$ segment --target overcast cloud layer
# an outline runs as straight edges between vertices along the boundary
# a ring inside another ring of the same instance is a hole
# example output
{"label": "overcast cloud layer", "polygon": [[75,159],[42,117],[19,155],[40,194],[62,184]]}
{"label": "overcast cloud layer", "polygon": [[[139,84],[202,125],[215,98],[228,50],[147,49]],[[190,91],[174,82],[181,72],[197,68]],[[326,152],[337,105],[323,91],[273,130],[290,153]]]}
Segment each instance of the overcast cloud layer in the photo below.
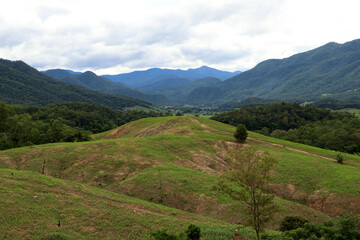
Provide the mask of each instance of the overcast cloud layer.
{"label": "overcast cloud layer", "polygon": [[24,61],[41,70],[52,68],[63,68],[81,71],[92,70],[99,74],[113,74],[156,67],[169,68],[193,68],[206,65],[220,69],[233,71],[253,68],[257,63],[270,58],[282,58],[317,47],[332,41],[340,43],[360,38],[360,28],[356,25],[360,24],[360,0],[343,0],[339,1],[325,0],[194,0],[106,0],[99,1],[85,0],[12,0],[3,2],[0,11],[0,58]]}

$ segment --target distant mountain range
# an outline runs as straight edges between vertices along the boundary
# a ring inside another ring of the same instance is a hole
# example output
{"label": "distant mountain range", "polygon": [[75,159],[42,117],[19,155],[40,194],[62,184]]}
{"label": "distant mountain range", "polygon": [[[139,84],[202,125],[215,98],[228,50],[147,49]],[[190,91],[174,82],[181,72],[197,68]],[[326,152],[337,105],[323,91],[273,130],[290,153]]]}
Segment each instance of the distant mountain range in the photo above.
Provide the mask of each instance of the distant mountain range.
{"label": "distant mountain range", "polygon": [[[124,95],[139,99],[156,104],[164,104],[219,105],[229,102],[236,103],[248,98],[253,98],[306,101],[318,100],[326,97],[345,101],[354,100],[360,100],[360,39],[342,44],[330,43],[313,50],[298,54],[282,59],[271,59],[260,63],[252,69],[240,74],[221,71],[204,66],[196,69],[182,70],[175,70],[154,68],[144,71],[139,71],[123,74],[98,76],[91,72],[82,73],[58,69],[43,72],[52,77],[48,77],[20,61],[13,62],[5,60],[0,60],[0,100],[7,103],[41,105],[52,102],[71,101],[80,101],[95,102],[108,106],[114,106],[112,101],[124,103],[129,100],[130,102],[124,105],[146,105],[147,103],[130,98],[118,97],[114,95]],[[108,94],[115,94],[110,96],[83,89],[85,88]],[[67,83],[75,84],[82,87],[76,87]],[[63,81],[57,81],[53,78],[61,79]],[[132,90],[129,86],[136,88]]]}
{"label": "distant mountain range", "polygon": [[156,95],[146,94],[140,91],[132,89],[128,87],[121,83],[112,81],[106,78],[98,76],[94,72],[89,71],[82,73],[77,73],[70,70],[56,69],[53,69],[42,72],[45,74],[54,78],[89,89],[103,93],[108,94],[122,95],[135,98],[155,104],[165,104],[170,102],[167,98],[162,95]]}
{"label": "distant mountain range", "polygon": [[31,105],[43,106],[50,103],[74,101],[94,103],[110,107],[114,109],[119,109],[138,106],[149,107],[149,103],[136,99],[128,97],[115,95],[108,95],[86,89],[82,87],[67,83],[48,76],[40,72],[21,61],[12,61],[0,59],[0,100],[8,104]]}
{"label": "distant mountain range", "polygon": [[121,74],[115,75],[102,75],[111,80],[122,83],[132,88],[141,88],[145,86],[148,86],[161,80],[168,79],[186,79],[192,81],[209,77],[219,78],[217,79],[224,80],[230,78],[242,72],[239,71],[235,72],[231,72],[223,71],[212,68],[205,66],[201,66],[203,67],[193,69],[183,70],[178,69],[178,70],[167,69],[153,68],[143,71],[136,71],[128,73]]}
{"label": "distant mountain range", "polygon": [[205,78],[193,81],[185,82],[187,84],[185,84],[181,86],[176,86],[172,87],[155,89],[156,90],[151,90],[143,89],[148,93],[155,93],[163,95],[169,99],[173,102],[179,104],[196,104],[196,102],[188,98],[194,95],[188,95],[195,89],[201,87],[210,87],[216,85],[216,84],[221,82],[221,80],[217,78],[210,77],[206,77],[208,78]]}
{"label": "distant mountain range", "polygon": [[[159,69],[150,69],[146,71],[138,71],[126,74],[130,79],[141,78],[143,86],[140,86],[136,89],[130,88],[119,82],[112,81],[110,77],[108,80],[108,75],[98,76],[94,73],[89,71],[82,73],[74,72],[70,70],[57,69],[53,69],[45,71],[43,73],[54,78],[93,90],[108,94],[112,94],[123,95],[136,98],[156,104],[181,104],[187,102],[186,98],[190,91],[198,87],[211,86],[215,83],[221,82],[221,80],[212,76],[220,76],[224,78],[227,76],[232,76],[238,72],[231,73],[203,66],[203,67],[197,69],[181,70]],[[207,78],[195,79],[200,76],[205,76]],[[184,76],[182,77],[171,77],[173,76]],[[124,76],[122,74],[115,76]]]}
{"label": "distant mountain range", "polygon": [[[174,70],[153,68],[148,70],[116,75],[105,75],[105,77],[136,88],[148,95],[155,94],[162,96],[176,104],[188,104],[197,105],[201,104],[212,105],[217,105],[229,102],[239,102],[250,97],[259,97],[265,99],[293,100],[304,101],[318,100],[327,97],[348,101],[360,99],[360,39],[342,44],[330,43],[318,48],[283,59],[272,59],[261,62],[252,69],[239,74],[221,71],[204,66],[198,69],[180,70]],[[208,77],[213,77],[210,82]]]}
{"label": "distant mountain range", "polygon": [[343,100],[351,100],[360,99],[360,40],[356,40],[342,44],[329,43],[321,47],[283,59],[273,59],[262,62],[252,69],[210,87],[202,87],[194,89],[188,96],[188,101],[192,103],[201,104],[219,104],[233,101],[238,102],[249,97],[255,97],[281,99],[291,99],[312,100],[330,96],[336,98]]}

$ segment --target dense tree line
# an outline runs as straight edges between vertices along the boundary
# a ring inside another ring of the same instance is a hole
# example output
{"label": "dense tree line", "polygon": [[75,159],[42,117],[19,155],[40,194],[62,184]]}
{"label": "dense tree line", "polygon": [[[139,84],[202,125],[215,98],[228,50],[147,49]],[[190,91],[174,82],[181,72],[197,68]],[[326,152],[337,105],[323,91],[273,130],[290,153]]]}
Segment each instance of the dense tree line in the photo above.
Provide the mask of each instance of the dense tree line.
{"label": "dense tree line", "polygon": [[318,147],[328,149],[350,153],[360,153],[360,119],[356,118],[351,119],[347,118],[341,120],[329,120],[319,121],[312,123],[307,124],[296,129],[290,129],[289,131],[282,133],[278,133],[274,132],[272,136],[288,140]]}
{"label": "dense tree line", "polygon": [[[282,233],[266,233],[262,235],[261,239],[266,240],[325,240],[355,240],[360,239],[360,232],[357,228],[359,222],[359,218],[355,216],[349,215],[344,215],[338,219],[337,225],[333,221],[325,222],[319,225],[314,224],[307,221],[299,225],[298,226],[299,222],[295,223],[295,225],[286,225],[291,228],[281,229]],[[283,220],[281,224],[283,227]]]}
{"label": "dense tree line", "polygon": [[241,123],[245,125],[248,130],[256,131],[265,135],[270,135],[275,137],[318,147],[351,153],[356,153],[360,152],[360,120],[349,113],[339,112],[333,112],[327,109],[320,109],[310,106],[303,107],[296,103],[291,104],[281,103],[277,103],[266,106],[254,107],[249,107],[237,110],[216,115],[211,119],[236,126]]}
{"label": "dense tree line", "polygon": [[90,139],[90,134],[97,133],[111,129],[131,121],[147,117],[161,116],[162,114],[151,112],[137,111],[135,110],[126,112],[117,110],[113,110],[107,107],[86,103],[73,102],[69,103],[61,103],[51,104],[44,107],[31,107],[11,106],[0,102],[0,150],[4,149],[39,144],[59,142],[65,142],[86,141]]}
{"label": "dense tree line", "polygon": [[359,109],[360,107],[360,102],[359,100],[345,101],[340,101],[336,99],[330,98],[324,98],[326,99],[321,99],[311,104],[313,106],[319,108],[329,108],[335,110],[339,110],[347,108],[354,108]]}

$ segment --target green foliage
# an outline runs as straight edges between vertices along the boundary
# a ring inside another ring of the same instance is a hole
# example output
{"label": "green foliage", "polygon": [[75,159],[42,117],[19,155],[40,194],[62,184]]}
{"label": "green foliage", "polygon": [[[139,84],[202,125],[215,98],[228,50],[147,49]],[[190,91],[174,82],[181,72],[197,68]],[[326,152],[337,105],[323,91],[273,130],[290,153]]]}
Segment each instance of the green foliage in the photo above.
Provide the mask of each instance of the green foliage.
{"label": "green foliage", "polygon": [[161,229],[163,230],[158,230],[150,234],[152,235],[155,240],[180,240],[178,236],[174,234],[168,233],[167,232],[165,229]]}
{"label": "green foliage", "polygon": [[216,115],[211,119],[236,126],[241,123],[245,125],[247,129],[265,134],[269,133],[273,137],[301,143],[318,147],[328,149],[350,153],[355,153],[360,152],[360,120],[351,114],[342,112],[332,112],[326,109],[318,109],[308,106],[303,107],[296,103],[290,104],[283,103],[279,104],[273,104],[263,107],[246,108]]}
{"label": "green foliage", "polygon": [[276,233],[266,233],[261,235],[261,240],[313,240],[356,240],[360,239],[360,231],[357,230],[356,227],[359,222],[359,218],[351,215],[345,215],[339,219],[338,226],[334,226],[331,222],[325,222],[320,225],[316,225],[308,222],[304,224],[304,221],[296,221],[302,218],[293,219],[295,224],[293,227],[295,227],[296,223],[301,223],[303,226],[292,229],[285,230],[282,234]]}
{"label": "green foliage", "polygon": [[26,146],[37,144],[51,143],[56,142],[64,142],[87,141],[90,139],[90,133],[82,129],[75,127],[71,127],[65,124],[60,122],[59,120],[53,119],[47,122],[38,120],[33,120],[30,114],[26,113],[20,114],[15,114],[3,120],[4,128],[0,133],[0,150],[5,149],[17,147]]}
{"label": "green foliage", "polygon": [[187,236],[187,240],[199,240],[201,235],[201,232],[200,227],[197,226],[193,224],[190,224],[185,232],[186,236]]}
{"label": "green foliage", "polygon": [[291,230],[299,228],[305,226],[303,225],[309,222],[306,218],[305,218],[301,216],[287,216],[281,221],[280,226],[280,231],[282,231],[282,232]]}
{"label": "green foliage", "polygon": [[[192,103],[191,99],[187,99],[188,94],[193,90],[200,87],[205,87],[214,85],[217,83],[221,82],[221,80],[216,78],[208,77],[209,78],[199,79],[194,81],[184,82],[182,83],[185,84],[177,87],[171,87],[169,83],[171,83],[170,79],[163,79],[161,82],[165,83],[161,89],[157,89],[153,90],[147,89],[147,91],[147,92],[152,93],[161,94],[165,96],[169,99],[174,103],[179,104],[183,104]],[[147,87],[155,87],[160,82],[154,83]],[[142,90],[146,90],[146,89],[142,89]]]}
{"label": "green foliage", "polygon": [[[283,59],[274,59],[263,61],[253,68],[207,89],[201,88],[195,89],[193,96],[199,103],[206,104],[213,103],[217,104],[232,101],[238,101],[250,97],[259,97],[277,99],[315,99],[325,93],[329,94],[332,98],[355,99],[360,99],[358,79],[360,70],[360,39],[342,44],[330,43],[316,49],[299,54]],[[206,93],[210,93],[207,97]]]}
{"label": "green foliage", "polygon": [[248,135],[247,130],[245,126],[246,125],[240,124],[239,124],[236,129],[235,133],[234,134],[235,139],[240,142],[242,143],[245,142]]}
{"label": "green foliage", "polygon": [[8,118],[12,115],[14,110],[9,106],[0,101],[0,132],[2,132],[6,130],[6,122]]}
{"label": "green foliage", "polygon": [[265,127],[260,130],[255,131],[263,135],[268,136],[270,135],[269,128]]}
{"label": "green foliage", "polygon": [[270,133],[271,132],[277,129],[284,130],[294,129],[309,123],[324,120],[340,120],[346,118],[353,118],[350,114],[342,113],[335,113],[325,109],[318,109],[308,105],[303,107],[296,103],[282,103],[276,103],[265,106],[249,107],[219,114],[211,118],[211,119],[235,126],[241,123],[245,125],[247,129],[251,131],[256,130],[260,130],[266,127]]}
{"label": "green foliage", "polygon": [[150,234],[152,235],[155,240],[179,240],[183,239],[190,240],[199,240],[200,238],[200,227],[197,226],[193,224],[190,224],[186,230],[184,235],[184,233],[179,234],[179,235],[168,233],[167,230],[163,229],[162,230],[158,230]]}
{"label": "green foliage", "polygon": [[12,61],[0,59],[0,79],[1,83],[0,94],[0,100],[8,104],[15,104],[37,106],[43,106],[51,103],[75,101],[100,104],[116,109],[121,109],[138,106],[149,107],[150,103],[128,97],[116,95],[108,95],[93,91],[52,78],[40,72],[21,61]]}
{"label": "green foliage", "polygon": [[338,154],[337,154],[335,159],[337,160],[337,163],[342,164],[343,164],[344,160],[344,156],[340,153]]}
{"label": "green foliage", "polygon": [[342,235],[347,237],[347,239],[360,239],[360,231],[357,230],[357,228],[360,222],[360,220],[359,216],[355,216],[348,214],[347,214],[339,218],[339,231],[341,234]]}
{"label": "green foliage", "polygon": [[245,212],[247,217],[246,222],[255,229],[258,240],[260,232],[263,228],[265,223],[270,220],[270,219],[275,212],[276,208],[273,201],[274,195],[270,194],[267,188],[267,186],[270,180],[270,173],[276,165],[277,160],[269,155],[267,152],[259,153],[255,150],[251,148],[234,151],[232,156],[235,161],[233,164],[233,170],[223,175],[223,177],[219,183],[219,190],[226,193],[235,200],[245,203]]}
{"label": "green foliage", "polygon": [[[222,111],[222,112],[227,111],[233,111],[231,110],[248,107],[265,106],[274,103],[284,102],[282,100],[278,99],[267,99],[255,97],[250,97],[238,102],[227,102],[218,106],[218,109]],[[291,102],[289,103],[295,102],[292,100],[286,101],[285,99],[285,102]]]}
{"label": "green foliage", "polygon": [[345,118],[341,120],[325,120],[307,124],[296,129],[289,130],[288,132],[281,137],[283,139],[306,144],[326,149],[331,149],[336,151],[340,151],[350,153],[356,153],[360,152],[360,127],[358,126],[360,123],[360,119],[352,118]]}
{"label": "green foliage", "polygon": [[291,237],[283,235],[284,234],[274,233],[262,233],[261,236],[260,240],[294,240]]}
{"label": "green foliage", "polygon": [[115,82],[103,77],[98,76],[94,73],[89,71],[79,74],[72,74],[66,70],[58,69],[44,71],[44,74],[57,79],[92,90],[107,94],[111,94],[127,96],[156,104],[162,104],[169,103],[168,99],[162,95],[152,95],[146,94],[140,91],[129,88],[119,82]]}
{"label": "green foliage", "polygon": [[285,236],[287,236],[294,240],[310,239],[335,240],[355,240],[360,239],[360,231],[356,230],[356,226],[359,222],[359,218],[351,215],[345,215],[339,219],[338,225],[336,228],[329,224],[315,225],[311,223],[306,223],[303,227],[295,229],[296,230],[285,231]]}
{"label": "green foliage", "polygon": [[328,108],[334,110],[349,109],[353,108],[354,109],[360,109],[360,101],[358,100],[340,101],[338,99],[330,98],[325,98],[314,102],[311,105],[318,108]]}
{"label": "green foliage", "polygon": [[44,107],[32,107],[8,106],[0,101],[0,116],[1,120],[0,125],[0,149],[4,149],[39,144],[61,142],[71,142],[86,141],[90,140],[90,134],[101,132],[111,129],[128,122],[142,118],[149,117],[162,116],[162,114],[153,112],[135,111],[136,110],[125,112],[111,109],[106,107],[88,103],[82,103],[76,102],[51,104]]}
{"label": "green foliage", "polygon": [[74,102],[68,102],[66,103],[60,103],[50,104],[44,107],[16,107],[15,109],[17,113],[27,113],[31,115],[34,120],[49,121],[49,119],[55,119],[60,121],[63,123],[72,127],[77,127],[95,133],[103,132],[112,129],[129,122],[143,118],[164,116],[164,114],[153,112],[152,111],[148,112],[136,110],[127,111],[113,110],[107,107],[90,103]]}

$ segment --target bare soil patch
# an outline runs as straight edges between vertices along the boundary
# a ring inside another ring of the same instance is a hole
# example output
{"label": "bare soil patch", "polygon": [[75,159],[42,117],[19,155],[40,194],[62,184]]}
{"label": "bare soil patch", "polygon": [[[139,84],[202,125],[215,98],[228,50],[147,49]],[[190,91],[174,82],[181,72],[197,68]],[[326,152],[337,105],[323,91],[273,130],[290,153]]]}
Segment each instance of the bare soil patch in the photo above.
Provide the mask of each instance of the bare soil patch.
{"label": "bare soil patch", "polygon": [[0,158],[0,162],[1,162],[6,166],[9,168],[16,168],[16,164],[13,162],[11,158],[5,155],[1,155]]}
{"label": "bare soil patch", "polygon": [[307,198],[308,194],[306,192],[302,191],[299,189],[297,189],[295,185],[282,183],[278,184],[274,183],[269,184],[269,186],[272,193],[278,196],[289,200],[300,201],[301,201]]}

